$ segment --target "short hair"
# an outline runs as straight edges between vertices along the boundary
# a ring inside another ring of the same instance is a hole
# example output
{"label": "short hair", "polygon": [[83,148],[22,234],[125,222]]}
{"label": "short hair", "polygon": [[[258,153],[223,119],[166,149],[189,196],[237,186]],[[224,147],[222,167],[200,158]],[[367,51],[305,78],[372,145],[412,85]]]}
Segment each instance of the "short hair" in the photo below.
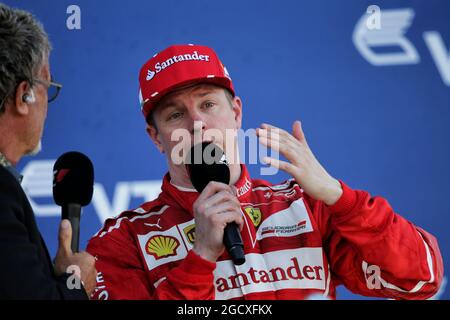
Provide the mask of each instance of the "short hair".
{"label": "short hair", "polygon": [[15,92],[17,86],[21,81],[26,81],[32,84],[34,78],[45,59],[49,56],[51,49],[51,45],[49,41],[48,36],[40,22],[29,12],[18,9],[12,8],[0,3],[0,108],[0,114],[4,112],[6,102]]}

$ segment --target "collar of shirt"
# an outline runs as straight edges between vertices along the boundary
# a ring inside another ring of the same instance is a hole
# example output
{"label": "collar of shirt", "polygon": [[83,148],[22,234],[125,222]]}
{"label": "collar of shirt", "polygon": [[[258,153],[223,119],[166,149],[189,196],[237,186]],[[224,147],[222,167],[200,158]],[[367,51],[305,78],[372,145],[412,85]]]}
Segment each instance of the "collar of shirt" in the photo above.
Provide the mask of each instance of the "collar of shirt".
{"label": "collar of shirt", "polygon": [[[193,203],[195,202],[199,195],[199,193],[194,189],[186,188],[177,186],[170,182],[170,176],[168,172],[163,179],[162,190],[163,191],[161,195],[163,201],[167,202],[170,206],[180,207],[188,212],[193,216],[192,207]],[[246,167],[245,165],[241,164],[241,175],[237,182],[234,185],[236,189],[237,196],[240,202],[248,202],[252,189],[252,182]]]}
{"label": "collar of shirt", "polygon": [[7,170],[17,179],[20,184],[23,178],[23,177],[13,165],[8,161],[4,155],[0,152],[0,166],[2,166]]}

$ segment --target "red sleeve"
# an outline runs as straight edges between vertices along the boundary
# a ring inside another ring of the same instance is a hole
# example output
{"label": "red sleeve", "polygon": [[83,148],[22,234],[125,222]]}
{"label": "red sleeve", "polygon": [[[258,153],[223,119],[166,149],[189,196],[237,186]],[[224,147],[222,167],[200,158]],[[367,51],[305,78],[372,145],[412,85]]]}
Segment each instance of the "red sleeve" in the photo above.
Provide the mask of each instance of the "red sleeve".
{"label": "red sleeve", "polygon": [[333,206],[328,206],[322,202],[316,201],[313,205],[313,212],[317,216],[324,238],[325,246],[330,262],[333,277],[337,283],[342,283],[352,292],[363,295],[399,299],[425,299],[431,297],[438,291],[443,275],[443,263],[437,241],[432,235],[395,213],[387,201],[381,197],[371,197],[367,192],[359,190],[353,190],[342,182],[343,194],[339,200]]}
{"label": "red sleeve", "polygon": [[148,281],[139,257],[138,249],[132,242],[122,229],[119,228],[109,233],[95,236],[88,242],[87,251],[94,256],[96,260],[97,278],[97,285],[92,298],[100,300],[131,299],[136,300],[151,299],[151,293],[150,284]]}
{"label": "red sleeve", "polygon": [[215,268],[216,264],[208,261],[200,257],[191,250],[188,253],[185,259],[176,267],[171,270],[167,275],[166,279],[159,284],[155,291],[154,299],[167,300],[179,299],[186,300],[190,299],[199,300],[212,300],[215,298],[214,277],[213,272]]}
{"label": "red sleeve", "polygon": [[151,299],[165,299],[169,300],[180,299],[195,299],[199,300],[214,299],[214,279],[213,272],[215,268],[215,264],[201,258],[191,250],[179,265],[170,269],[165,277],[163,277],[154,284],[150,282],[147,268],[140,258],[139,248],[134,241],[134,236],[126,231],[125,223],[119,228],[101,236],[101,233],[90,240],[86,250],[96,258],[96,267],[98,272],[96,288],[92,299],[107,299],[111,300],[124,299],[142,300]]}

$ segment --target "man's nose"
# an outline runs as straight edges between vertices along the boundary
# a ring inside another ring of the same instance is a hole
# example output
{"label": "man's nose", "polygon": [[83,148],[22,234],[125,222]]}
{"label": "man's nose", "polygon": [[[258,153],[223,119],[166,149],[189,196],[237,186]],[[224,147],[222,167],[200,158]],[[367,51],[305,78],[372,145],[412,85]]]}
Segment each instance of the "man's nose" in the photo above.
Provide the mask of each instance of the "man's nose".
{"label": "man's nose", "polygon": [[200,133],[205,130],[206,130],[206,122],[202,114],[194,110],[189,112],[189,116],[191,121],[190,126],[190,132],[192,135]]}

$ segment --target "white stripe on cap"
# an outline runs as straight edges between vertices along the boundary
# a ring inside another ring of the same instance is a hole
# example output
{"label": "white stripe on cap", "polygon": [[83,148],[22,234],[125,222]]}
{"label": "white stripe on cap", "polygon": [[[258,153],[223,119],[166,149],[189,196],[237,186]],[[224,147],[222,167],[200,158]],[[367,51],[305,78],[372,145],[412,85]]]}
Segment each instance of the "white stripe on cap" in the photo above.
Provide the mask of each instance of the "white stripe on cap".
{"label": "white stripe on cap", "polygon": [[139,102],[142,110],[143,105],[143,101],[142,92],[140,88],[139,89]]}
{"label": "white stripe on cap", "polygon": [[151,96],[152,98],[156,96],[156,94],[157,96],[159,92],[154,92]]}
{"label": "white stripe on cap", "polygon": [[228,77],[231,81],[231,78],[227,69],[224,65],[223,67],[224,71],[226,77]]}

